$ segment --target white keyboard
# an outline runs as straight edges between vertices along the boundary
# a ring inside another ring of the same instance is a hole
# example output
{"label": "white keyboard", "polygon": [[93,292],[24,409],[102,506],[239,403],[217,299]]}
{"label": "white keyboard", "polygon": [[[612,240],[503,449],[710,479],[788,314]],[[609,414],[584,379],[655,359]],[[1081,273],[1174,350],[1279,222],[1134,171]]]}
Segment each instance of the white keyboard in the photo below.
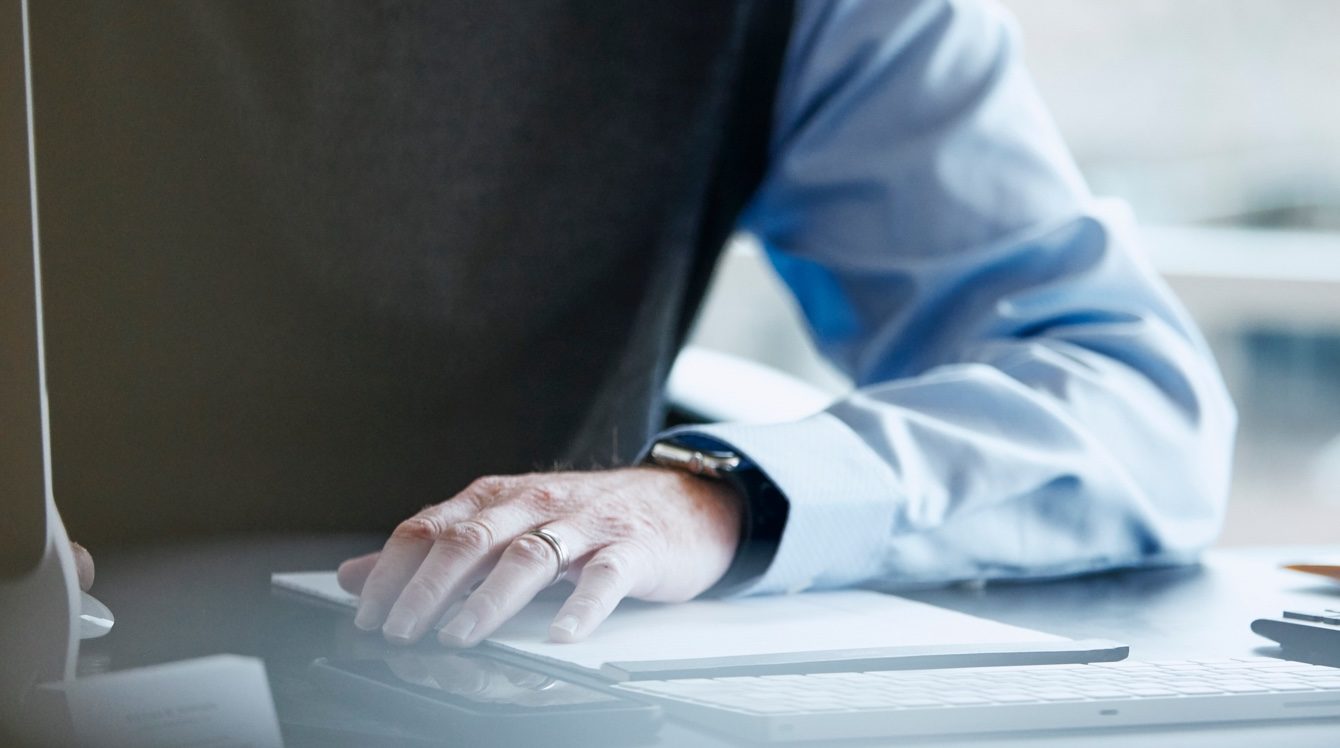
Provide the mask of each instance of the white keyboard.
{"label": "white keyboard", "polygon": [[707,727],[751,740],[778,741],[1014,731],[1284,719],[1340,717],[1340,669],[1267,658],[1028,666],[744,677],[623,683],[618,687],[655,700],[671,713]]}

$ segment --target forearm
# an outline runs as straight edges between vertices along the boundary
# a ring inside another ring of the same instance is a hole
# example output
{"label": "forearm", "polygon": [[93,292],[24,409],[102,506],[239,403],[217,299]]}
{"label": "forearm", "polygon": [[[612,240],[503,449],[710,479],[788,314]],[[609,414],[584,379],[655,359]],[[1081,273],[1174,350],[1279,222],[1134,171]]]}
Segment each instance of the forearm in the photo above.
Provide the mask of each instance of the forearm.
{"label": "forearm", "polygon": [[[819,416],[799,423],[767,426],[716,425],[689,429],[729,444],[761,466],[790,503],[788,524],[771,568],[747,591],[766,592],[857,584],[900,585],[983,578],[1047,576],[1190,558],[1216,534],[1226,495],[1235,416],[1211,357],[1165,293],[1131,256],[1119,218],[1078,218],[1029,241],[1010,241],[1011,250],[984,248],[1005,269],[1012,260],[1028,270],[1014,288],[974,301],[982,286],[957,284],[940,300],[947,313],[890,317],[889,350],[866,349],[863,387]],[[953,260],[961,268],[980,266],[967,252]]]}

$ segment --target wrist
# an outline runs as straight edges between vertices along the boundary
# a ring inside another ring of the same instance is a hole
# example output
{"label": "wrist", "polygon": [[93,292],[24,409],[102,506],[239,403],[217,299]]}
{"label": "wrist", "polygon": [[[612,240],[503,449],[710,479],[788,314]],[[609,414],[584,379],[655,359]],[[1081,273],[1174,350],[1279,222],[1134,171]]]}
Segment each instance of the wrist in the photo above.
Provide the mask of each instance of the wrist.
{"label": "wrist", "polygon": [[706,594],[721,595],[740,589],[763,575],[776,555],[789,512],[789,502],[767,475],[747,458],[717,439],[689,433],[682,439],[674,438],[657,441],[647,453],[647,462],[717,486],[719,490],[727,488],[739,503],[738,534],[734,553],[727,571]]}
{"label": "wrist", "polygon": [[738,545],[748,517],[748,500],[745,494],[729,482],[658,465],[643,465],[636,469],[647,471],[670,483],[669,490],[687,502],[689,512],[705,521],[712,529],[712,535],[720,534],[723,541],[728,540],[732,553]]}

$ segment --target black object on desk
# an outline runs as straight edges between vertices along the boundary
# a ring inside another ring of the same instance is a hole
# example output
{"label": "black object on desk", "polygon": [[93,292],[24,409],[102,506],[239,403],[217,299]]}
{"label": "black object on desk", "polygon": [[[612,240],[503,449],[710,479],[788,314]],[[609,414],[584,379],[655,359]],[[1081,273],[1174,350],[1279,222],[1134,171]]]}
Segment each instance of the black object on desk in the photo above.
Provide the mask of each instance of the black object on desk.
{"label": "black object on desk", "polygon": [[1281,618],[1268,618],[1258,619],[1251,624],[1253,631],[1280,644],[1285,657],[1321,664],[1340,666],[1340,609],[1328,609],[1313,612],[1285,611]]}
{"label": "black object on desk", "polygon": [[[551,746],[587,746],[595,744],[641,744],[655,737],[662,720],[661,708],[607,688],[594,688],[509,665],[478,654],[410,651],[377,658],[341,659],[318,658],[307,671],[311,681],[334,697],[343,698],[351,708],[371,708],[374,713],[426,736],[437,736],[436,745],[447,735],[464,744],[504,745],[541,743]],[[369,737],[386,737],[379,729],[363,733]],[[292,720],[286,725],[291,730],[299,725]]]}

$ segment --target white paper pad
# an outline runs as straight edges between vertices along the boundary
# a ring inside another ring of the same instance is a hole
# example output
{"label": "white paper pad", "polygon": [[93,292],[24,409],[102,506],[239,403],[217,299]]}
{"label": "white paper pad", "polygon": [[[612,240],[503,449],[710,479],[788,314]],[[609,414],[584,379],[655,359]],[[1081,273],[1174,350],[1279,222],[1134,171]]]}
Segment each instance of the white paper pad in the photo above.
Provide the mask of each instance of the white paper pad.
{"label": "white paper pad", "polygon": [[[667,605],[626,601],[584,642],[562,644],[548,641],[548,627],[563,601],[546,599],[532,604],[489,639],[490,645],[569,667],[598,672],[605,663],[659,660],[685,660],[894,647],[1063,642],[1065,638],[981,618],[882,593],[850,590],[722,600],[704,600]],[[354,606],[358,599],[339,589],[330,571],[274,575],[275,585]]]}
{"label": "white paper pad", "polygon": [[338,583],[336,573],[324,571],[308,571],[306,572],[295,572],[275,573],[271,575],[272,585],[278,588],[316,598],[328,602],[355,609],[359,601],[358,596],[345,591]]}
{"label": "white paper pad", "polygon": [[92,676],[49,686],[63,692],[78,745],[118,748],[165,748],[183,746],[246,746],[250,748],[282,748],[281,735],[263,663],[259,659],[230,655],[220,655]]}
{"label": "white paper pad", "polygon": [[561,664],[596,671],[606,663],[657,660],[689,660],[778,654],[913,646],[1059,642],[1061,637],[980,618],[891,595],[857,590],[719,600],[703,600],[669,606],[627,601],[585,641],[567,644],[549,642],[546,632],[561,602],[531,605],[490,639],[491,644]]}

